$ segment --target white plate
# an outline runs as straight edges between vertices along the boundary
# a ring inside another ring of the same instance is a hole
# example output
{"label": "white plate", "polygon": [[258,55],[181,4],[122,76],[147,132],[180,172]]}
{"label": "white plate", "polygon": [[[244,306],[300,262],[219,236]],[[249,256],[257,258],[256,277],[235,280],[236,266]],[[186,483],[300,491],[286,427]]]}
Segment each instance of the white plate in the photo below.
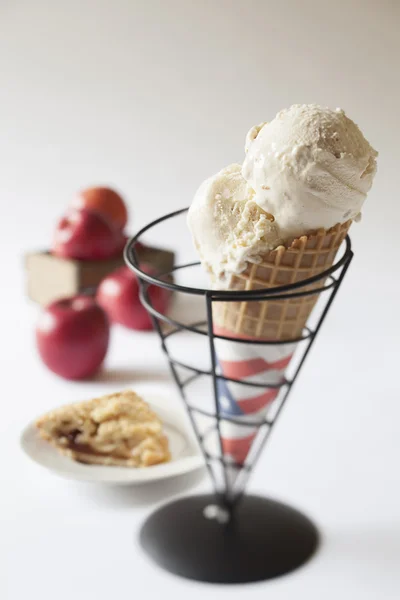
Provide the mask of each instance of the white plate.
{"label": "white plate", "polygon": [[34,423],[30,423],[22,432],[20,441],[23,451],[36,463],[65,478],[81,481],[106,484],[139,484],[184,474],[197,469],[204,467],[204,460],[188,428],[187,422],[183,414],[172,408],[165,408],[167,400],[161,401],[159,396],[150,398],[146,397],[148,403],[162,420],[165,432],[169,440],[172,458],[170,462],[141,469],[111,466],[90,465],[79,463],[61,454],[50,444],[41,438]]}

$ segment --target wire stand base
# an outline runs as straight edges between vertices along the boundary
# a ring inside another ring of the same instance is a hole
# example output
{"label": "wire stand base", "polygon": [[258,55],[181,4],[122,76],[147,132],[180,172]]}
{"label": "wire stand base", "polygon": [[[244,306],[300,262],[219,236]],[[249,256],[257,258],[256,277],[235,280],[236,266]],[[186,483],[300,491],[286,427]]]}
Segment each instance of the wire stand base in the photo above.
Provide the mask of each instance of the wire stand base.
{"label": "wire stand base", "polygon": [[213,583],[245,583],[266,580],[288,573],[304,564],[314,553],[318,544],[318,531],[312,522],[298,511],[276,501],[256,496],[244,496],[236,507],[230,521],[228,512],[215,506],[215,496],[210,494],[183,498],[163,506],[148,518],[140,531],[140,542],[146,553],[160,566],[176,575],[195,580]]}

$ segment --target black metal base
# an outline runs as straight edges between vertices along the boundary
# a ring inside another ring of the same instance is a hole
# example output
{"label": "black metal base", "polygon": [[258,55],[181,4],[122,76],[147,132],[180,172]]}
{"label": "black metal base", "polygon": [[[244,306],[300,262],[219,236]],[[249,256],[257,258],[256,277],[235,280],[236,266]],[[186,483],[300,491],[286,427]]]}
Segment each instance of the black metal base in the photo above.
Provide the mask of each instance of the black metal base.
{"label": "black metal base", "polygon": [[288,573],[305,563],[314,553],[318,544],[318,532],[312,522],[298,511],[276,501],[256,496],[244,496],[238,505],[231,520],[224,524],[213,518],[209,518],[204,515],[204,508],[211,516],[215,511],[215,495],[203,495],[183,498],[163,506],[149,517],[141,529],[140,540],[143,548],[157,564],[169,571],[180,576],[200,581],[216,583],[244,583],[270,579]]}

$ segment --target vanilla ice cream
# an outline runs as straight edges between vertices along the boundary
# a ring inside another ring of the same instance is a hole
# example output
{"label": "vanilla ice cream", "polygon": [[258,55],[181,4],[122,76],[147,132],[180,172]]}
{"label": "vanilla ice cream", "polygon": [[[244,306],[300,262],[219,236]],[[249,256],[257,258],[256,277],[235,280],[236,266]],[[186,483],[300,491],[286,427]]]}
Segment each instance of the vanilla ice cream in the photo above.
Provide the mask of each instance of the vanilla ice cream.
{"label": "vanilla ice cream", "polygon": [[328,229],[339,223],[358,219],[366,196],[371,187],[376,170],[377,153],[366,140],[357,126],[340,109],[332,110],[311,104],[294,106],[281,112],[269,123],[263,123],[251,129],[246,138],[246,155],[243,165],[231,165],[203,183],[197,192],[189,211],[188,223],[203,264],[216,276],[244,270],[247,261],[258,262],[262,254],[298,236],[310,233],[321,228]]}
{"label": "vanilla ice cream", "polygon": [[281,242],[276,224],[273,221],[273,217],[260,208],[253,200],[254,192],[243,178],[241,174],[242,166],[238,164],[232,164],[203,182],[196,194],[189,211],[188,222],[194,241],[202,262],[209,272],[218,278],[222,277],[225,273],[240,272],[245,269],[248,260],[257,261],[259,256],[276,246]]}
{"label": "vanilla ice cream", "polygon": [[376,171],[376,152],[365,139],[357,125],[340,109],[332,110],[314,105],[295,105],[278,113],[274,120],[251,130],[246,139],[247,152],[242,171],[243,177],[255,191],[254,201],[264,210],[274,215],[283,238],[300,235],[321,227],[327,229],[335,225],[358,217]]}

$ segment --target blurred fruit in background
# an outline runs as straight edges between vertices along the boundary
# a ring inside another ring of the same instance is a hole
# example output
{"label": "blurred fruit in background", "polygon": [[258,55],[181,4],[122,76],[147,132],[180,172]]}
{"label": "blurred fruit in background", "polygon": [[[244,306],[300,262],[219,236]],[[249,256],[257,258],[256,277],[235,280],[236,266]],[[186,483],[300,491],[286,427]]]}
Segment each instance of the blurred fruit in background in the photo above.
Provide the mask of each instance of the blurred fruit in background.
{"label": "blurred fruit in background", "polygon": [[[128,212],[122,197],[111,189],[104,187],[90,187],[79,192],[72,200],[64,215],[57,223],[50,252],[45,251],[28,254],[26,258],[28,292],[31,299],[45,306],[36,327],[36,342],[41,359],[50,370],[62,377],[69,379],[82,379],[91,377],[99,368],[107,353],[111,323],[118,323],[132,330],[149,330],[153,328],[151,318],[139,299],[139,283],[137,277],[128,267],[124,266],[123,249],[129,238],[124,229],[127,223]],[[144,271],[151,274],[172,272],[174,264],[174,253],[137,242],[135,247]],[[170,302],[171,294],[168,290],[155,286],[149,286],[149,295],[154,308],[165,315]]]}
{"label": "blurred fruit in background", "polygon": [[92,187],[83,190],[74,197],[71,203],[71,207],[78,210],[85,209],[100,215],[114,227],[121,230],[126,226],[128,218],[128,211],[122,198],[118,193],[111,189],[106,187]]}
{"label": "blurred fruit in background", "polygon": [[80,295],[56,301],[47,306],[39,318],[36,330],[36,342],[39,353],[46,366],[56,374],[67,379],[83,379],[91,376],[98,370],[106,355],[109,342],[109,322],[105,312],[92,297]]}
{"label": "blurred fruit in background", "polygon": [[121,196],[111,189],[104,187],[92,187],[83,190],[74,197],[66,214],[57,224],[51,251],[55,256],[81,260],[103,260],[112,258],[122,253],[125,244],[128,238],[123,231],[128,219],[128,212],[125,204]]}
{"label": "blurred fruit in background", "polygon": [[[149,330],[153,329],[151,318],[147,311],[141,303],[139,296],[139,284],[137,276],[127,266],[123,266],[106,277],[99,286],[96,297],[99,303],[107,313],[111,322],[120,324],[128,328],[135,330]],[[149,297],[152,305],[160,313],[165,314],[168,308],[171,296],[169,291],[158,286],[150,285],[148,289]],[[148,265],[141,265],[142,270],[150,274],[155,274],[154,269]]]}
{"label": "blurred fruit in background", "polygon": [[121,253],[126,242],[126,238],[121,230],[115,228],[100,214],[84,209],[79,210],[73,209],[59,221],[56,228],[52,246],[52,253],[56,256],[64,258],[69,258],[81,260],[97,260],[108,259],[116,256]]}
{"label": "blurred fruit in background", "polygon": [[[56,226],[51,249],[28,253],[25,262],[27,274],[27,291],[30,299],[44,306],[56,300],[81,294],[94,295],[101,281],[108,275],[124,265],[123,250],[129,237],[124,230],[128,217],[128,211],[125,202],[119,194],[110,188],[98,186],[86,188],[74,195],[64,215]],[[140,262],[151,265],[159,273],[169,273],[174,267],[174,253],[163,249],[150,247],[137,242],[135,246]]]}

